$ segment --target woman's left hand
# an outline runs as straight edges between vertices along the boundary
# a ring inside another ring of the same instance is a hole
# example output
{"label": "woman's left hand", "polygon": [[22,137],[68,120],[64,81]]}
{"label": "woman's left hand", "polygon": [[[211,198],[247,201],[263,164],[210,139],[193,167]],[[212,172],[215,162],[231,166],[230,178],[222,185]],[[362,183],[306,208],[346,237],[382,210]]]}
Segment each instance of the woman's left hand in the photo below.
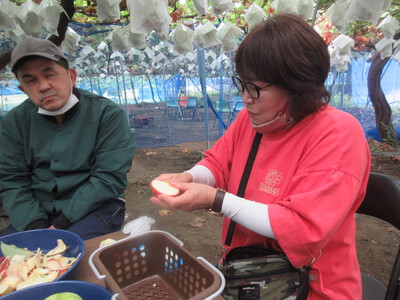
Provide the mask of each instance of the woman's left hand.
{"label": "woman's left hand", "polygon": [[206,209],[211,207],[213,203],[216,193],[216,189],[208,185],[196,183],[181,183],[171,182],[172,185],[176,187],[180,190],[180,195],[172,197],[164,194],[161,194],[157,196],[153,196],[150,200],[154,203],[164,208],[169,209],[177,209],[185,211],[191,211],[201,209]]}

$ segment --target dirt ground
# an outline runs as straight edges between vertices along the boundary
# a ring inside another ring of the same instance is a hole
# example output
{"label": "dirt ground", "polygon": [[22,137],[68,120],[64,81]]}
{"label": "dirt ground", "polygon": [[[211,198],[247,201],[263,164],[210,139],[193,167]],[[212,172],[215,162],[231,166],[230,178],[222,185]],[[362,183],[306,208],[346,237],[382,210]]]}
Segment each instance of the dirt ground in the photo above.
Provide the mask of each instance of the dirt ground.
{"label": "dirt ground", "polygon": [[[126,191],[128,222],[141,216],[147,216],[156,220],[152,228],[170,232],[184,243],[184,247],[196,256],[204,257],[213,264],[217,262],[222,252],[220,229],[223,218],[205,211],[185,212],[164,210],[150,202],[151,192],[149,185],[150,181],[161,173],[178,172],[188,169],[201,158],[203,151],[207,149],[207,142],[192,142],[178,144],[170,147],[162,148],[139,148],[133,162],[133,168],[128,175],[129,185]],[[376,219],[367,216],[357,215],[358,230],[357,235],[357,241],[360,263],[362,271],[375,277],[386,284],[388,280],[391,267],[400,242],[400,232],[395,228]],[[400,161],[394,155],[382,155],[378,153],[372,158],[373,170],[391,175],[400,180]]]}

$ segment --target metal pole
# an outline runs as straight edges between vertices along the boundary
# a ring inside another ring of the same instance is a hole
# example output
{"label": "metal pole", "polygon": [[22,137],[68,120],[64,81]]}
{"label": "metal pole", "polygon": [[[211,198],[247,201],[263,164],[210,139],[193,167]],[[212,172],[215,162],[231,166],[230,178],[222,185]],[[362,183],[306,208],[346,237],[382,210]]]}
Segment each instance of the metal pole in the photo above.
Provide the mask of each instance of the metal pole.
{"label": "metal pole", "polygon": [[99,77],[97,73],[96,78],[98,89],[98,94],[101,95],[102,95],[100,84],[99,79]]}
{"label": "metal pole", "polygon": [[1,105],[0,116],[2,114],[4,109],[3,94],[3,87],[1,84]]}
{"label": "metal pole", "polygon": [[340,100],[341,98],[340,105],[340,109],[343,110],[344,104],[344,83],[345,85],[344,78],[345,72],[342,72],[341,75],[341,95]]}
{"label": "metal pole", "polygon": [[117,85],[118,96],[119,104],[120,106],[121,104],[120,89],[118,80],[117,69],[115,59],[114,62],[114,71]]}
{"label": "metal pole", "polygon": [[[224,88],[223,84],[224,84],[223,78],[224,74],[223,61],[221,58],[220,67],[220,81],[219,100],[219,106],[218,111],[219,109],[219,113],[218,113],[222,120],[223,111],[222,113],[223,102],[223,98]],[[219,123],[218,121],[219,137],[222,136],[223,131],[223,127],[220,121]],[[221,53],[223,53],[222,50],[222,45],[221,48]]]}
{"label": "metal pole", "polygon": [[207,143],[207,147],[209,150],[210,146],[209,132],[208,111],[208,97],[206,85],[206,79],[205,60],[204,49],[199,49],[201,48],[197,47],[197,55],[199,70],[199,74],[200,82],[202,89],[202,93],[204,101],[204,113],[205,131],[205,135]]}
{"label": "metal pole", "polygon": [[89,75],[89,79],[91,92],[93,93],[93,88],[92,77],[90,73]]}
{"label": "metal pole", "polygon": [[168,138],[170,137],[170,128],[169,117],[167,103],[167,93],[165,85],[165,77],[164,68],[162,71],[162,81],[164,93],[164,103],[165,107],[164,116],[166,116],[167,117],[163,119],[166,119],[167,124],[167,128]]}
{"label": "metal pole", "polygon": [[143,75],[141,75],[141,106],[143,109],[144,105],[144,82]]}
{"label": "metal pole", "polygon": [[127,98],[126,87],[124,73],[124,64],[122,60],[120,62],[122,78],[123,80],[123,84],[125,103],[125,110],[128,122],[129,124],[129,111]]}

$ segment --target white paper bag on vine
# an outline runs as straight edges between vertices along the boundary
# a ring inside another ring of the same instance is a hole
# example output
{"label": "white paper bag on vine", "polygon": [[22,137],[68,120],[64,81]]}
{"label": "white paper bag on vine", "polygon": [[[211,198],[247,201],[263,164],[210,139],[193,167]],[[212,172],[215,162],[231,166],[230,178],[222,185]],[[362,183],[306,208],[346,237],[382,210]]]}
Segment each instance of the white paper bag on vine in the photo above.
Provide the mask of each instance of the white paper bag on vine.
{"label": "white paper bag on vine", "polygon": [[266,20],[267,17],[265,12],[257,5],[256,4],[252,4],[248,11],[245,13],[244,18],[248,24],[249,28],[249,32],[250,31],[257,25],[263,21]]}
{"label": "white paper bag on vine", "polygon": [[355,44],[353,39],[343,34],[340,34],[338,37],[333,40],[331,44],[335,45],[338,49],[339,50],[339,54],[344,55],[351,55],[351,47],[355,46],[353,45]]}
{"label": "white paper bag on vine", "polygon": [[131,15],[131,31],[135,33],[141,33],[146,34],[154,30],[157,32],[162,40],[167,40],[169,31],[169,26],[171,22],[171,18],[168,12],[168,0],[127,0],[127,5]]}
{"label": "white paper bag on vine", "polygon": [[61,48],[64,53],[70,54],[74,54],[76,51],[79,41],[81,37],[78,33],[75,32],[72,28],[68,27],[66,32],[65,37],[61,45]]}
{"label": "white paper bag on vine", "polygon": [[220,44],[221,42],[217,37],[217,28],[209,21],[208,20],[205,24],[201,24],[195,29],[194,36],[195,41],[196,41],[201,48],[206,48],[214,46]]}
{"label": "white paper bag on vine", "polygon": [[142,53],[145,52],[140,50],[133,48],[127,52],[127,57],[132,60],[136,63],[137,63],[144,60],[145,59],[145,55]]}
{"label": "white paper bag on vine", "polygon": [[43,20],[39,14],[40,10],[39,5],[35,3],[31,0],[27,0],[27,1],[23,3],[17,13],[16,20],[21,27],[27,35],[35,37],[39,37],[42,31],[43,26],[42,28]]}
{"label": "white paper bag on vine", "polygon": [[384,38],[379,41],[379,42],[375,44],[375,49],[380,52],[380,55],[381,59],[388,58],[386,57],[391,57],[393,53],[393,48],[395,44],[396,41],[393,39]]}
{"label": "white paper bag on vine", "polygon": [[339,32],[344,32],[348,25],[349,24],[349,20],[345,18],[346,13],[349,7],[349,3],[345,0],[339,0],[329,7],[330,8],[326,11],[325,15],[329,22],[331,22],[336,28]]}
{"label": "white paper bag on vine", "polygon": [[116,60],[118,63],[115,65],[119,65],[117,66],[122,65],[118,62],[120,61],[124,61],[124,56],[121,52],[117,51],[114,51],[110,57],[110,58]]}
{"label": "white paper bag on vine", "polygon": [[80,56],[83,57],[88,58],[86,57],[92,56],[97,52],[89,45],[85,45],[81,50],[80,52]]}
{"label": "white paper bag on vine", "polygon": [[97,14],[100,22],[102,22],[106,20],[119,20],[120,18],[120,11],[119,4],[122,0],[97,0]]}
{"label": "white paper bag on vine", "polygon": [[345,18],[351,21],[359,20],[370,21],[376,24],[382,12],[390,7],[391,0],[347,0],[351,3],[346,13]]}
{"label": "white paper bag on vine", "polygon": [[153,67],[154,68],[161,73],[162,73],[164,66],[168,59],[167,58],[164,54],[161,52],[154,56],[151,62],[151,64]]}
{"label": "white paper bag on vine", "polygon": [[39,14],[42,18],[44,21],[44,26],[48,32],[49,32],[54,35],[58,36],[58,32],[57,29],[59,22],[61,13],[66,13],[64,9],[57,1],[53,0],[42,0],[42,1],[39,6]]}
{"label": "white paper bag on vine", "polygon": [[15,17],[17,13],[18,7],[14,4],[9,1],[3,1],[1,5],[0,16],[0,30],[16,30],[17,28],[16,24],[14,20]]}
{"label": "white paper bag on vine", "polygon": [[210,68],[213,69],[220,69],[222,64],[225,70],[230,67],[230,63],[229,59],[225,54],[221,54],[218,58],[214,59],[210,65]]}
{"label": "white paper bag on vine", "polygon": [[112,40],[111,41],[112,49],[114,51],[129,51],[130,48],[127,31],[125,27],[117,27],[111,32],[107,38]]}
{"label": "white paper bag on vine", "polygon": [[312,0],[274,0],[271,6],[275,9],[280,13],[290,13],[298,15],[304,19],[306,20],[312,18],[314,9],[314,1]]}
{"label": "white paper bag on vine", "polygon": [[377,26],[377,29],[379,29],[383,31],[385,37],[388,38],[393,38],[393,37],[399,26],[399,21],[398,21],[393,17],[390,15],[389,15],[383,19],[381,23]]}
{"label": "white paper bag on vine", "polygon": [[6,30],[4,34],[5,38],[11,39],[12,40],[16,42],[22,41],[25,35],[26,35],[25,33],[18,23],[16,23],[16,29],[12,30]]}
{"label": "white paper bag on vine", "polygon": [[212,14],[215,15],[219,15],[225,12],[231,11],[235,10],[234,9],[232,0],[211,0],[212,4]]}
{"label": "white paper bag on vine", "polygon": [[312,19],[314,11],[314,1],[312,0],[298,0],[297,7],[297,14],[305,20]]}
{"label": "white paper bag on vine", "polygon": [[194,5],[196,9],[199,13],[201,16],[207,15],[208,9],[208,0],[194,0]]}
{"label": "white paper bag on vine", "polygon": [[339,50],[335,45],[329,45],[328,49],[330,57],[330,62],[332,67],[333,67],[339,72],[343,72],[348,70],[348,65],[350,61],[350,57],[347,55],[340,55]]}
{"label": "white paper bag on vine", "polygon": [[271,5],[271,7],[278,11],[280,13],[288,13],[297,14],[297,0],[274,0]]}
{"label": "white paper bag on vine", "polygon": [[396,42],[395,40],[394,46],[395,48],[393,53],[392,58],[398,61],[400,61],[400,42],[398,39]]}
{"label": "white paper bag on vine", "polygon": [[[128,52],[131,48],[143,49],[147,47],[146,37],[144,34],[140,33],[136,33],[132,32],[131,27],[129,24],[125,26],[124,26],[122,32],[118,33],[121,37],[126,39],[126,41],[122,41],[123,44],[121,46],[117,45],[118,49],[127,49]],[[118,42],[117,40],[114,42]]]}
{"label": "white paper bag on vine", "polygon": [[97,47],[96,49],[102,53],[105,53],[103,54],[107,53],[109,48],[106,42],[102,41],[101,41]]}
{"label": "white paper bag on vine", "polygon": [[227,23],[223,22],[218,26],[217,35],[218,39],[221,40],[222,47],[222,51],[225,52],[233,51],[237,49],[238,47],[238,38],[242,33],[243,35],[243,30],[231,23]]}
{"label": "white paper bag on vine", "polygon": [[348,69],[348,65],[350,61],[351,55],[351,49],[354,45],[354,40],[349,37],[345,35],[341,34],[336,39],[332,41],[328,48],[330,56],[331,64],[332,66],[336,67],[337,71],[340,72],[346,71]]}
{"label": "white paper bag on vine", "polygon": [[188,52],[193,52],[194,48],[194,37],[193,39],[194,32],[193,30],[186,26],[181,23],[179,23],[177,27],[173,30],[171,34],[173,42],[174,47],[173,50],[174,54],[178,55],[187,53]]}
{"label": "white paper bag on vine", "polygon": [[131,47],[139,49],[143,49],[147,47],[147,44],[146,37],[144,34],[140,33],[134,33],[129,29],[128,34],[128,38]]}

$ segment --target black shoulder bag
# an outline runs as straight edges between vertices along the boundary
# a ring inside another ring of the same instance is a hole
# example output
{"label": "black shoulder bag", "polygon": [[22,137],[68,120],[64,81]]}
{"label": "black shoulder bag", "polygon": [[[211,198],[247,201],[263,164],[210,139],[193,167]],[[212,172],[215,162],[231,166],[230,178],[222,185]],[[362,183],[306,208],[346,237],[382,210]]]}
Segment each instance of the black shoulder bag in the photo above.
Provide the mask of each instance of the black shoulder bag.
{"label": "black shoulder bag", "polygon": [[[219,267],[225,278],[226,282],[225,289],[221,295],[226,299],[243,300],[265,300],[296,299],[301,300],[306,299],[309,291],[308,268],[304,267],[298,269],[292,266],[285,254],[276,250],[250,246],[231,248],[224,261]],[[256,133],[241,180],[238,190],[237,195],[243,198],[245,190],[258,148],[262,134]],[[225,245],[230,246],[234,233],[236,222],[231,220],[229,226],[225,242]]]}

